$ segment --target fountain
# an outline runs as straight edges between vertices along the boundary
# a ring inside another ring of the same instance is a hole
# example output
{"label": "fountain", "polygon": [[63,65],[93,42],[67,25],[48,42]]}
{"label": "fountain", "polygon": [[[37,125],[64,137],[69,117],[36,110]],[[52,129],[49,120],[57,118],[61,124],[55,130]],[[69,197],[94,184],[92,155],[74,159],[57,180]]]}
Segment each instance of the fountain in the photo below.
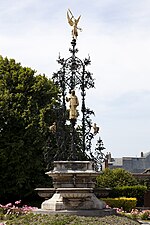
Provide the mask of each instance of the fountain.
{"label": "fountain", "polygon": [[52,198],[43,202],[41,208],[45,210],[52,210],[56,211],[61,210],[88,209],[101,209],[105,208],[106,204],[104,202],[97,199],[93,192],[93,189],[95,185],[95,178],[96,178],[98,174],[97,173],[93,168],[93,163],[90,161],[58,161],[54,162],[54,170],[46,173],[53,178],[53,185],[56,190],[56,192],[53,196]]}
{"label": "fountain", "polygon": [[[90,109],[86,107],[85,100],[86,93],[85,90],[94,87],[94,81],[90,72],[85,69],[90,63],[90,58],[85,58],[83,61],[76,56],[78,50],[76,47],[76,42],[79,28],[77,27],[80,17],[80,15],[76,20],[70,10],[68,10],[67,15],[68,21],[72,28],[72,40],[71,42],[72,48],[68,50],[73,54],[67,59],[61,58],[59,57],[58,62],[61,66],[61,68],[58,72],[53,74],[53,80],[55,84],[59,86],[62,96],[61,100],[62,102],[59,107],[55,109],[56,116],[57,120],[50,126],[50,138],[55,139],[58,149],[54,156],[53,169],[46,173],[49,176],[53,178],[53,189],[36,188],[40,196],[48,197],[53,196],[51,198],[47,199],[42,203],[41,208],[38,212],[49,213],[63,213],[89,216],[98,215],[108,215],[113,214],[116,212],[110,209],[106,209],[106,203],[96,197],[93,190],[94,190],[96,182],[96,178],[100,173],[97,169],[104,157],[102,150],[105,149],[101,139],[99,138],[96,145],[96,156],[94,156],[91,147],[92,140],[100,129],[94,124],[93,126],[89,115],[94,114]],[[79,101],[75,91],[76,90],[81,91],[81,110],[82,116],[81,120],[81,125],[77,127],[78,114],[79,116],[78,108],[80,101]],[[49,151],[52,151],[53,146],[49,145]],[[67,91],[70,93],[69,97],[65,96]],[[69,108],[67,111],[66,104],[69,103]]]}

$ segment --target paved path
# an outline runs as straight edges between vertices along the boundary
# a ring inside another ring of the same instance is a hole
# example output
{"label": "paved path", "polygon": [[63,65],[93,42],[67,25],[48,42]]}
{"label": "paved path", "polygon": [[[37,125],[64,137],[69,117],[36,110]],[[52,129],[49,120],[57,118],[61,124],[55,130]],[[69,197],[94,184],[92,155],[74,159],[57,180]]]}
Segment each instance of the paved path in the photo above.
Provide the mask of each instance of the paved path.
{"label": "paved path", "polygon": [[141,220],[139,220],[140,224],[143,225],[150,225],[150,222],[146,222]]}
{"label": "paved path", "polygon": [[150,223],[148,222],[143,222],[145,223],[141,223],[141,225],[150,225]]}

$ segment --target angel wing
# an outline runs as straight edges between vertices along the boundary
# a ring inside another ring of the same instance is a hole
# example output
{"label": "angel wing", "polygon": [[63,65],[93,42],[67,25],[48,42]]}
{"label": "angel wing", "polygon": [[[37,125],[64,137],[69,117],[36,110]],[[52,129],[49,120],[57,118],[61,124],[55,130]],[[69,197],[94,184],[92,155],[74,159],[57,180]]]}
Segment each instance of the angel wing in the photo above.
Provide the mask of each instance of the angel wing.
{"label": "angel wing", "polygon": [[[73,16],[70,10],[67,11],[67,16],[68,22],[70,25],[71,26],[75,25],[74,24],[73,20],[72,20]],[[72,17],[72,18],[70,18],[69,13],[71,13]]]}
{"label": "angel wing", "polygon": [[76,21],[76,23],[77,25],[81,17],[81,14]]}

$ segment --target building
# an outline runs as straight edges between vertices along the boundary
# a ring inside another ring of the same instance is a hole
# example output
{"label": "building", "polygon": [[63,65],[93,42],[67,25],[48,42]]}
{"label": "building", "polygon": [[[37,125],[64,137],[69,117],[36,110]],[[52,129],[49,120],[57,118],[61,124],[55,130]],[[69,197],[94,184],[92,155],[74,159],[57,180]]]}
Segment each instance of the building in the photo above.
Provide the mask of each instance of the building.
{"label": "building", "polygon": [[150,171],[150,152],[143,154],[145,153],[141,152],[141,156],[139,157],[131,157],[113,158],[111,157],[111,153],[108,153],[106,158],[105,165],[103,165],[103,169],[105,166],[105,168],[107,167],[111,169],[118,168],[122,168],[132,173],[144,173]]}

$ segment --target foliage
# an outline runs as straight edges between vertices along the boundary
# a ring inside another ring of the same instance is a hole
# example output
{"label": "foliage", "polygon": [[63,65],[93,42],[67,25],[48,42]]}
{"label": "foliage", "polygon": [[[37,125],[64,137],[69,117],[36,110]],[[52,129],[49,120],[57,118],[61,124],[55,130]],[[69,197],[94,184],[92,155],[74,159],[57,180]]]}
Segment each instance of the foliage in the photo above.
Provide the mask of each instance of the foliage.
{"label": "foliage", "polygon": [[14,59],[9,60],[1,56],[0,59],[0,122],[0,137],[1,141],[0,146],[0,188],[1,198],[21,198],[22,196],[29,195],[37,185],[44,184],[46,181],[46,176],[44,179],[44,169],[43,150],[42,150],[48,135],[48,127],[53,118],[52,107],[57,104],[58,92],[52,81],[48,79],[43,75],[35,75],[35,71],[30,68],[22,67],[20,63],[16,63]]}
{"label": "foliage", "polygon": [[145,186],[147,186],[147,189],[150,189],[150,177],[146,178],[145,177],[143,178],[140,177],[139,179],[138,177],[136,178],[139,184]]}
{"label": "foliage", "polygon": [[37,209],[37,208],[25,205],[22,205],[21,207],[21,200],[17,201],[16,200],[14,204],[10,203],[9,203],[5,205],[1,205],[0,203],[0,219],[3,220],[8,220],[16,218],[20,216],[21,215],[27,214],[28,213],[36,209]]}
{"label": "foliage", "polygon": [[103,199],[106,203],[108,205],[112,208],[122,208],[124,211],[129,212],[136,207],[136,205],[137,199],[135,198],[131,198],[122,197],[118,198],[103,198]]}
{"label": "foliage", "polygon": [[[37,208],[25,205],[22,205],[22,201],[20,199],[19,201],[15,201],[14,204],[10,203],[3,205],[0,204],[0,225],[15,225],[20,224],[29,225],[27,224],[34,225],[42,225],[40,224],[49,225],[56,225],[73,224],[84,225],[88,224],[99,225],[99,224],[104,225],[120,224],[125,225],[129,225],[134,224],[132,225],[140,224],[135,221],[132,220],[139,220],[140,219],[145,220],[149,220],[150,218],[150,210],[142,210],[132,209],[129,214],[129,212],[125,212],[122,208],[115,208],[117,213],[117,215],[100,217],[87,217],[72,215],[66,215],[58,214],[48,215],[36,214]],[[128,218],[133,219],[130,220],[126,218]],[[109,207],[107,206],[107,208],[111,208]],[[118,215],[121,215],[121,217],[119,216]]]}
{"label": "foliage", "polygon": [[137,184],[137,180],[133,177],[131,173],[121,168],[113,169],[106,168],[97,178],[97,186],[103,188],[111,188],[120,186],[131,185],[135,185]]}
{"label": "foliage", "polygon": [[112,170],[108,168],[106,170],[102,172],[102,174],[98,176],[97,181],[97,186],[101,188],[106,188],[104,187],[111,188],[112,188],[111,193],[110,191],[109,197],[133,197],[137,198],[137,205],[142,207],[144,199],[144,194],[147,189],[146,186],[138,185],[138,182],[134,176],[129,172],[121,168],[113,169]]}
{"label": "foliage", "polygon": [[118,213],[120,213],[122,215],[135,220],[140,220],[138,219],[143,220],[150,220],[150,210],[144,210],[132,209],[130,213],[125,212],[119,209],[118,208]]}
{"label": "foliage", "polygon": [[[81,225],[88,224],[98,225],[99,224],[106,225],[113,224],[117,224],[119,223],[123,225],[134,224],[139,224],[135,222],[136,221],[126,219],[128,218],[136,220],[142,219],[143,220],[149,220],[150,218],[150,210],[138,210],[134,208],[129,212],[123,211],[125,210],[121,207],[119,208],[115,208],[117,213],[117,215],[122,215],[123,217],[114,216],[96,217],[89,217],[73,216],[75,215],[69,216],[60,214],[59,216],[58,214],[52,215],[45,215],[35,214],[35,211],[37,211],[37,208],[25,205],[22,205],[22,203],[20,199],[19,201],[15,201],[15,203],[14,204],[10,203],[3,205],[0,204],[0,221],[1,221],[0,225],[5,225],[29,224],[33,225],[44,224],[44,225],[48,224],[52,225],[77,224]],[[120,205],[123,206],[127,207],[127,205],[133,204],[133,198],[128,199],[128,201],[126,205],[125,203],[126,199],[122,198],[123,201],[120,200]],[[109,199],[105,199],[105,201],[107,200],[111,202],[111,200]],[[108,205],[107,208],[111,208]],[[116,205],[116,203],[113,198],[114,203],[115,202]],[[130,200],[130,204],[129,203]]]}
{"label": "foliage", "polygon": [[116,187],[111,190],[110,195],[112,197],[123,197],[123,196],[128,197],[130,197],[128,198],[133,197],[137,198],[138,202],[137,200],[137,206],[143,206],[144,198],[144,193],[146,192],[147,188],[148,187],[140,185],[136,185],[134,186],[130,186]]}
{"label": "foliage", "polygon": [[57,215],[59,214],[53,215],[45,215],[29,213],[30,214],[20,216],[20,217],[9,220],[6,223],[6,225],[18,225],[22,224],[27,225],[51,225],[88,225],[110,225],[114,224],[129,225],[138,225],[139,223],[130,219],[126,217],[117,216],[117,215],[101,217],[87,217],[71,215]]}
{"label": "foliage", "polygon": [[144,211],[140,212],[140,217],[142,220],[146,220],[150,219],[150,210],[142,210]]}
{"label": "foliage", "polygon": [[[15,201],[15,203],[14,204],[10,203],[3,205],[0,204],[0,221],[1,221],[0,225],[13,225],[22,224],[26,225],[30,224],[32,225],[36,224],[36,225],[40,224],[49,225],[47,224],[53,225],[76,224],[81,225],[91,224],[96,225],[100,224],[104,225],[115,224],[129,225],[133,224],[134,225],[139,224],[135,221],[126,219],[128,218],[136,220],[141,219],[150,219],[150,210],[143,210],[141,211],[136,209],[132,209],[130,213],[125,212],[122,208],[116,208],[117,216],[92,217],[87,217],[72,215],[73,216],[67,215],[58,214],[48,215],[44,215],[36,214],[37,208],[25,205],[22,205],[22,203],[20,199],[19,201]],[[122,215],[124,217],[119,217],[118,215]],[[133,199],[130,199],[131,203]],[[109,208],[111,207],[106,207]]]}

